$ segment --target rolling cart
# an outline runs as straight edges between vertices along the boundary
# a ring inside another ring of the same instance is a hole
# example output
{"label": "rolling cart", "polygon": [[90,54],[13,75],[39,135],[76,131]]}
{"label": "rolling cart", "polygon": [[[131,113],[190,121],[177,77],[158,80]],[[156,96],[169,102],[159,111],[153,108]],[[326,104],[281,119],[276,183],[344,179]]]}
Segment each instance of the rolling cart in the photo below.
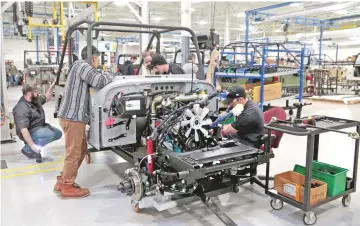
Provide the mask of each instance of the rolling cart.
{"label": "rolling cart", "polygon": [[[303,122],[308,120],[311,117],[302,118],[296,122],[284,121],[280,121],[275,118],[273,118],[271,123],[265,125],[269,138],[272,131],[278,131],[287,134],[298,136],[307,136],[306,160],[304,190],[304,198],[303,203],[299,202],[280,194],[272,188],[265,192],[272,198],[270,204],[273,209],[278,210],[282,209],[284,202],[300,209],[304,212],[303,222],[307,225],[311,225],[315,224],[317,220],[317,216],[312,210],[317,207],[321,206],[337,199],[342,198],[342,203],[344,207],[348,206],[351,201],[351,193],[356,192],[357,174],[359,151],[359,142],[360,122],[338,118],[322,116],[311,116],[312,119],[316,120],[316,124],[307,125]],[[353,173],[352,178],[348,177],[346,179],[347,184],[344,192],[327,198],[313,205],[310,204],[310,197],[313,163],[313,161],[318,161],[320,134],[327,132],[334,132],[347,134],[351,138],[355,139]],[[356,132],[349,132],[341,131],[341,129],[351,128],[352,127],[356,127]],[[268,172],[270,167],[267,167],[267,175],[266,179],[268,184],[269,179]]]}

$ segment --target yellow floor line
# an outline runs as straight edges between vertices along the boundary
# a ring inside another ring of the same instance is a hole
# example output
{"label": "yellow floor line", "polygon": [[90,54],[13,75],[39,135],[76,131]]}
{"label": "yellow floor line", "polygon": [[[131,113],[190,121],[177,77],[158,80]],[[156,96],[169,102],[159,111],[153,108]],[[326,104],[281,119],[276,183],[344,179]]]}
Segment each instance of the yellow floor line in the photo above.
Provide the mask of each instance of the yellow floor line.
{"label": "yellow floor line", "polygon": [[60,160],[54,162],[42,163],[33,164],[20,167],[16,167],[7,169],[3,169],[0,171],[1,173],[10,172],[18,171],[26,169],[37,168],[41,168],[45,166],[50,166],[59,164],[63,163],[64,159],[58,152],[56,156],[60,158]]}
{"label": "yellow floor line", "polygon": [[42,169],[34,171],[30,171],[19,173],[12,174],[8,175],[1,176],[1,179],[6,179],[18,177],[29,175],[37,174],[40,173],[49,172],[53,171],[62,170],[62,167],[56,167],[52,168]]}

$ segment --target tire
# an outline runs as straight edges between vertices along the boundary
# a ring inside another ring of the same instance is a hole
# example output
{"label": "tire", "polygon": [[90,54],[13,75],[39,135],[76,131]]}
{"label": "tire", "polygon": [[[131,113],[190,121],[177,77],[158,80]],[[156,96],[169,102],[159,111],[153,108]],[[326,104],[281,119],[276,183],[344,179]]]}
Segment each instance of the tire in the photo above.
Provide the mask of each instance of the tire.
{"label": "tire", "polygon": [[276,199],[272,199],[270,202],[270,206],[275,210],[281,210],[283,207],[283,201]]}
{"label": "tire", "polygon": [[316,223],[317,219],[317,217],[315,213],[311,212],[307,213],[309,214],[304,213],[303,222],[306,225],[314,225]]}
{"label": "tire", "polygon": [[349,195],[347,195],[343,197],[342,200],[342,205],[345,207],[349,206],[351,202],[351,196]]}

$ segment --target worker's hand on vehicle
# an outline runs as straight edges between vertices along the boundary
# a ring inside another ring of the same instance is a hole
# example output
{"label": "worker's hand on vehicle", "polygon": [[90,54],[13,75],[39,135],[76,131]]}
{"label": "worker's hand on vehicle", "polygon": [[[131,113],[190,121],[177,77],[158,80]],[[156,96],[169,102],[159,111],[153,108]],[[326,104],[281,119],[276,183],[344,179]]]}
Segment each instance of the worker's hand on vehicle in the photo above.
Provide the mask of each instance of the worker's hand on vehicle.
{"label": "worker's hand on vehicle", "polygon": [[41,147],[35,144],[31,146],[31,148],[34,152],[39,153],[41,152]]}
{"label": "worker's hand on vehicle", "polygon": [[52,82],[50,86],[50,88],[54,88],[56,84],[56,80]]}

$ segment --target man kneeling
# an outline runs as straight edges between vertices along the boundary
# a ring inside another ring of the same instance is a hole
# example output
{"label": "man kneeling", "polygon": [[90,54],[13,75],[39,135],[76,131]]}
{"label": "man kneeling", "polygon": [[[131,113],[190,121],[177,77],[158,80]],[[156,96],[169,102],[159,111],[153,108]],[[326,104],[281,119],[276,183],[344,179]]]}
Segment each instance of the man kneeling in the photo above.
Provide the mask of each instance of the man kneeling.
{"label": "man kneeling", "polygon": [[45,113],[42,105],[51,100],[55,83],[53,83],[50,87],[45,95],[40,93],[37,87],[28,85],[24,85],[23,90],[22,88],[23,95],[20,99],[16,105],[13,110],[15,126],[16,126],[16,133],[21,140],[24,141],[25,145],[22,149],[21,152],[30,159],[36,159],[36,162],[41,163],[42,161],[41,153],[41,148],[50,143],[61,138],[62,132],[58,129],[51,126],[45,122]]}

